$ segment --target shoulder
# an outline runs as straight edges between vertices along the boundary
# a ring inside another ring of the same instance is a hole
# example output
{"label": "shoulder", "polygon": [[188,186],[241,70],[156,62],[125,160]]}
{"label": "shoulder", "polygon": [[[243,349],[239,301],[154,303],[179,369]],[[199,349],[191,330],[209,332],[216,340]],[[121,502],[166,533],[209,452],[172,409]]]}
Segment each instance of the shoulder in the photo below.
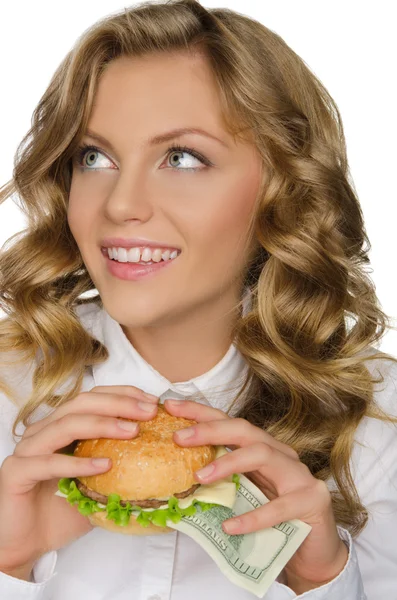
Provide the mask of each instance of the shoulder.
{"label": "shoulder", "polygon": [[[27,395],[30,394],[32,385],[32,377],[38,361],[39,351],[33,360],[19,364],[12,364],[17,358],[17,354],[11,350],[2,354],[0,361],[0,378],[10,387],[17,397],[19,406],[23,402]],[[74,307],[74,312],[82,325],[86,331],[95,337],[97,333],[100,334],[100,325],[99,318],[102,311],[102,307],[94,302],[84,304]],[[0,389],[0,397],[3,399],[5,395]]]}
{"label": "shoulder", "polygon": [[[5,390],[0,388],[0,423],[9,422],[10,418],[14,418],[26,399],[31,394],[32,388],[32,379],[40,354],[40,349],[36,354],[35,358],[27,362],[19,363],[14,362],[19,358],[15,351],[10,350],[1,354],[0,361],[0,380],[12,393],[12,399]],[[102,307],[95,302],[91,302],[74,307],[74,311],[81,324],[88,333],[94,337],[101,338],[101,327],[100,316],[102,312]]]}
{"label": "shoulder", "polygon": [[[373,397],[375,404],[390,415],[397,417],[397,363],[392,360],[383,358],[377,358],[365,361],[365,365],[372,377],[378,381],[374,382],[373,393]],[[366,353],[368,357],[377,353],[377,349],[371,346]]]}
{"label": "shoulder", "polygon": [[[4,390],[0,389],[0,467],[4,457],[8,454],[12,453],[15,443],[11,434],[11,429],[18,412],[32,392],[32,380],[40,352],[37,353],[35,359],[21,364],[12,364],[19,356],[11,350],[2,354],[0,361],[0,379],[11,391],[14,397],[12,399]],[[91,302],[75,306],[74,311],[81,324],[89,334],[100,339],[101,333],[101,322],[99,318],[102,312],[102,307],[95,302]],[[22,433],[23,427],[20,423],[17,429],[17,433]]]}
{"label": "shoulder", "polygon": [[[11,432],[13,423],[19,410],[23,405],[26,398],[31,394],[32,386],[32,378],[35,367],[35,361],[16,365],[11,362],[15,360],[16,356],[15,352],[3,352],[0,362],[0,381],[1,385],[0,394],[0,466],[4,458],[13,451],[15,444]],[[11,396],[3,389],[3,385],[10,389]],[[22,432],[19,426],[17,433]]]}
{"label": "shoulder", "polygon": [[[389,421],[367,416],[360,422],[355,434],[355,442],[351,460],[351,469],[361,500],[366,504],[389,496],[393,498],[393,502],[397,503],[397,488],[395,484],[397,480],[397,421],[394,423]],[[374,379],[378,380],[373,387],[373,402],[387,415],[397,419],[397,363],[381,358],[366,361],[365,364]],[[373,354],[377,352],[376,348],[371,347],[368,352]]]}

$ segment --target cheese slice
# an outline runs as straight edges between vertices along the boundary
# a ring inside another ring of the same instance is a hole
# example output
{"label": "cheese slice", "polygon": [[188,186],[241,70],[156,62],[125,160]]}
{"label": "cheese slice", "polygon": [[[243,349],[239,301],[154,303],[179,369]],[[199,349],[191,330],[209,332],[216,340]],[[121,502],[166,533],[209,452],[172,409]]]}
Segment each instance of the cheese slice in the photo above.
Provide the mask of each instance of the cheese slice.
{"label": "cheese slice", "polygon": [[[236,498],[236,485],[232,480],[232,474],[222,479],[216,481],[210,484],[203,484],[192,494],[184,498],[178,499],[178,504],[180,508],[185,508],[191,505],[192,501],[196,499],[203,502],[220,504],[229,508],[233,508]],[[228,453],[225,446],[217,446],[215,460]],[[156,509],[152,508],[142,508],[142,511],[149,512],[161,509],[168,509],[168,498],[167,503]],[[66,498],[67,496],[58,490],[55,494],[56,495]],[[104,505],[98,503],[99,506],[104,507]]]}
{"label": "cheese slice", "polygon": [[[204,502],[220,504],[229,508],[233,508],[236,498],[236,485],[232,480],[232,474],[224,478],[216,481],[210,484],[203,484],[191,495],[185,498],[178,500],[178,504],[181,508],[185,508],[191,504],[194,499]],[[217,459],[228,453],[228,452],[224,446],[217,446],[217,451],[215,459]]]}

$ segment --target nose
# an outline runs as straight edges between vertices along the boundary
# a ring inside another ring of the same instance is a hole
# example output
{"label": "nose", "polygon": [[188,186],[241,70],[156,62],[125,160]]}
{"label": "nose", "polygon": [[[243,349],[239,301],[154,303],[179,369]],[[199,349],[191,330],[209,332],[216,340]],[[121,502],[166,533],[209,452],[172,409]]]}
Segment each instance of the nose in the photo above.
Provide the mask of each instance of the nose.
{"label": "nose", "polygon": [[108,193],[105,205],[105,212],[108,219],[117,222],[136,220],[144,222],[150,219],[153,213],[153,204],[148,187],[148,183],[143,174],[139,174],[137,169],[133,169],[129,168],[128,171],[121,173]]}

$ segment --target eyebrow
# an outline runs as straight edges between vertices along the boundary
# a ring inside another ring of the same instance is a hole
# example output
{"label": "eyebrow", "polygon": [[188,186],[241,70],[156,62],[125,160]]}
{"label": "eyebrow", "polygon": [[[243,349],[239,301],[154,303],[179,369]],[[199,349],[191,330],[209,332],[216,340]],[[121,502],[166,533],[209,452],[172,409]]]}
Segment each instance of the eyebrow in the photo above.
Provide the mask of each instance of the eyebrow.
{"label": "eyebrow", "polygon": [[[200,128],[176,128],[165,133],[157,135],[145,141],[143,145],[155,146],[169,141],[175,138],[190,134],[198,134],[212,139],[218,142],[225,147],[228,148],[227,143],[221,139]],[[111,143],[104,137],[99,134],[87,129],[85,133],[85,136],[89,137],[108,147],[111,151],[115,152],[115,150]]]}

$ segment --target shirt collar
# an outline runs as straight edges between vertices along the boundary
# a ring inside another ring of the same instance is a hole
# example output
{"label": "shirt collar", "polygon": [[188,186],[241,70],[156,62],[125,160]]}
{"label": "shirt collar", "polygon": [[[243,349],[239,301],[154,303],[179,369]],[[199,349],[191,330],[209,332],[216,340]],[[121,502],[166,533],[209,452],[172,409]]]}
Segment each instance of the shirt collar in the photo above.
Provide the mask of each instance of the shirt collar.
{"label": "shirt collar", "polygon": [[[104,344],[108,350],[110,356],[105,362],[98,365],[93,365],[92,370],[95,386],[106,385],[132,385],[159,397],[161,402],[168,398],[176,398],[183,399],[188,397],[202,403],[207,404],[226,411],[244,381],[248,367],[244,358],[233,343],[220,361],[207,372],[188,381],[172,383],[146,362],[129,341],[119,324],[103,308],[98,311],[93,324],[92,334]],[[243,316],[247,313],[251,305],[251,299],[250,288],[245,289],[243,301]]]}

